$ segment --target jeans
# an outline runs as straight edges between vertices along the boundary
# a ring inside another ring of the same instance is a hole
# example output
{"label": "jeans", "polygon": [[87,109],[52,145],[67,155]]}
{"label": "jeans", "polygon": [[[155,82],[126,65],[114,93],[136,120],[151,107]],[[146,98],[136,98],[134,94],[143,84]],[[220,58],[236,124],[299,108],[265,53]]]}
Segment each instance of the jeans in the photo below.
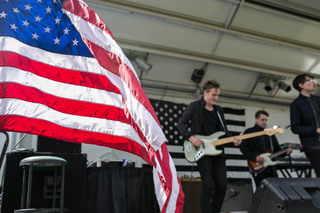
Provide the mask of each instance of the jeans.
{"label": "jeans", "polygon": [[227,182],[226,171],[227,173],[226,164],[226,159],[224,155],[220,155],[216,156],[205,156],[197,162],[199,170],[201,177],[201,207],[202,213],[216,213],[220,212],[224,199],[226,192],[227,186]]}
{"label": "jeans", "polygon": [[320,150],[310,148],[306,146],[305,147],[304,145],[303,150],[310,161],[311,164],[314,169],[315,173],[316,173],[316,177],[320,177]]}

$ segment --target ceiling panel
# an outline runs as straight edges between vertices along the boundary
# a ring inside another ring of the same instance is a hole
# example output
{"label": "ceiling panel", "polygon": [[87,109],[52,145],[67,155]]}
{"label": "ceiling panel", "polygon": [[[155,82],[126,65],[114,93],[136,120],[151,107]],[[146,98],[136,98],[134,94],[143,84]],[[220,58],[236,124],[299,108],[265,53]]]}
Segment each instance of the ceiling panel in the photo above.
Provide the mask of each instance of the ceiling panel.
{"label": "ceiling panel", "polygon": [[319,20],[320,18],[319,9],[320,11],[320,5],[318,0],[267,0],[247,0],[247,2],[254,2],[262,5],[266,5],[289,12],[289,13],[292,12],[297,15],[307,17],[312,19]]}
{"label": "ceiling panel", "polygon": [[309,54],[293,48],[284,47],[277,45],[273,45],[263,42],[242,37],[242,38],[230,35],[225,35],[220,42],[219,46],[216,51],[216,55],[223,57],[228,57],[243,61],[246,61],[254,63],[264,64],[281,68],[285,68],[300,71],[307,71],[319,60],[319,56],[311,54]]}
{"label": "ceiling panel", "polygon": [[239,29],[252,32],[268,35],[275,37],[279,37],[283,39],[295,41],[318,47],[320,46],[320,37],[318,36],[320,33],[320,26],[319,22],[312,20],[304,18],[291,15],[259,6],[255,6],[248,4],[244,4],[246,5],[240,8],[230,28],[233,29]]}
{"label": "ceiling panel", "polygon": [[147,15],[141,14],[134,14],[119,10],[110,9],[106,7],[98,7],[92,4],[92,8],[100,14],[101,18],[107,22],[110,29],[117,38],[124,39],[156,45],[160,45],[164,47],[167,47],[208,54],[210,54],[218,42],[220,37],[221,32],[211,30],[197,27],[192,27],[184,25],[184,24]]}
{"label": "ceiling panel", "polygon": [[196,85],[191,79],[192,73],[194,69],[203,67],[204,63],[187,60],[158,55],[151,54],[153,55],[148,56],[148,63],[152,64],[152,68],[148,73],[144,72],[144,73],[141,79],[145,81],[148,80],[156,81],[165,83],[166,81],[168,85],[174,84],[192,87],[192,89],[196,89]]}
{"label": "ceiling panel", "polygon": [[186,17],[192,17],[210,22],[220,23],[221,25],[225,24],[227,20],[229,15],[232,11],[234,9],[235,3],[223,0],[203,0],[199,1],[191,0],[160,0],[162,1],[156,0],[129,0],[127,1],[121,1],[128,3],[134,3],[140,5],[148,6],[148,7],[166,11],[168,13],[172,13],[179,14]]}
{"label": "ceiling panel", "polygon": [[301,9],[315,10],[313,11],[317,10],[315,9],[320,10],[320,5],[319,0],[302,0],[304,1],[298,0],[280,0],[280,2],[286,3],[290,3],[298,5],[296,6],[299,7],[304,7]]}
{"label": "ceiling panel", "polygon": [[[243,91],[247,94],[250,92],[260,74],[259,73],[246,70],[216,65],[210,65],[206,71],[203,81],[203,82],[212,79],[214,79],[220,82],[222,87],[224,91],[234,90],[239,92]],[[228,88],[230,87],[227,85],[232,85],[232,88]]]}
{"label": "ceiling panel", "polygon": [[320,61],[319,59],[315,65],[314,65],[310,71],[310,73],[314,74],[318,74],[319,76],[320,72]]}

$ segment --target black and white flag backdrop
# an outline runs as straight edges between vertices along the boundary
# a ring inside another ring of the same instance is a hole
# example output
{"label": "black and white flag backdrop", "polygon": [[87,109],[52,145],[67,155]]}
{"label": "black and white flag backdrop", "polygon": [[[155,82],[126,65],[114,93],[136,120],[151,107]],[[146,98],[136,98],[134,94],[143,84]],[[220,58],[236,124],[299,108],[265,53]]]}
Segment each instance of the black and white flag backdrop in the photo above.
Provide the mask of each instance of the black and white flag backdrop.
{"label": "black and white flag backdrop", "polygon": [[[150,99],[150,101],[157,115],[163,130],[166,136],[167,140],[167,146],[171,156],[176,166],[177,171],[179,176],[188,177],[192,176],[196,178],[200,176],[195,162],[193,166],[193,164],[188,162],[185,158],[183,150],[183,145],[184,139],[179,133],[176,127],[179,119],[182,114],[185,110],[187,106],[186,104],[175,103],[167,101]],[[227,174],[228,178],[246,179],[250,178],[248,169],[247,162],[240,152],[239,148],[234,147],[232,143],[225,144],[225,151],[227,159],[227,168],[228,172]],[[232,135],[238,135],[245,130],[245,109],[223,108],[227,125],[229,130]]]}

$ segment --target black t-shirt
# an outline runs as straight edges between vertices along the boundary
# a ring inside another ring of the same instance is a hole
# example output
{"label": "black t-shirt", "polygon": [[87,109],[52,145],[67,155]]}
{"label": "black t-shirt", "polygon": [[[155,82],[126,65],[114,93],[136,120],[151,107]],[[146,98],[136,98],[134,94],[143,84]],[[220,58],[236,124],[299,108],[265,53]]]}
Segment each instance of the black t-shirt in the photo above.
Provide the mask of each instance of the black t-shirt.
{"label": "black t-shirt", "polygon": [[211,111],[210,111],[205,108],[204,107],[203,114],[203,120],[201,129],[201,133],[199,134],[207,136],[212,134],[220,130],[219,128],[220,124],[220,121],[215,110]]}

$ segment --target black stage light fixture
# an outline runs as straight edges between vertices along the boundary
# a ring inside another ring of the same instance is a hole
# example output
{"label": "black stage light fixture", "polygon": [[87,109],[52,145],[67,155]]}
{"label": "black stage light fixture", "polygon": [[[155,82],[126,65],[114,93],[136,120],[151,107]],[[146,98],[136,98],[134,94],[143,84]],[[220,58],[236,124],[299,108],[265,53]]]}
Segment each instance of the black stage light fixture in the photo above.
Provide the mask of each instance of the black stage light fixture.
{"label": "black stage light fixture", "polygon": [[149,63],[148,63],[146,59],[142,57],[137,57],[135,60],[139,68],[145,71],[146,72],[150,71],[152,67],[153,66]]}
{"label": "black stage light fixture", "polygon": [[273,79],[267,78],[265,82],[265,86],[264,89],[268,92],[270,92],[274,87],[274,83]]}
{"label": "black stage light fixture", "polygon": [[281,81],[278,83],[279,89],[285,90],[283,91],[287,92],[291,91],[291,86],[287,85],[287,84]]}
{"label": "black stage light fixture", "polygon": [[200,83],[204,75],[205,71],[202,69],[195,69],[193,72],[192,76],[191,77],[192,81],[194,81],[196,83]]}

